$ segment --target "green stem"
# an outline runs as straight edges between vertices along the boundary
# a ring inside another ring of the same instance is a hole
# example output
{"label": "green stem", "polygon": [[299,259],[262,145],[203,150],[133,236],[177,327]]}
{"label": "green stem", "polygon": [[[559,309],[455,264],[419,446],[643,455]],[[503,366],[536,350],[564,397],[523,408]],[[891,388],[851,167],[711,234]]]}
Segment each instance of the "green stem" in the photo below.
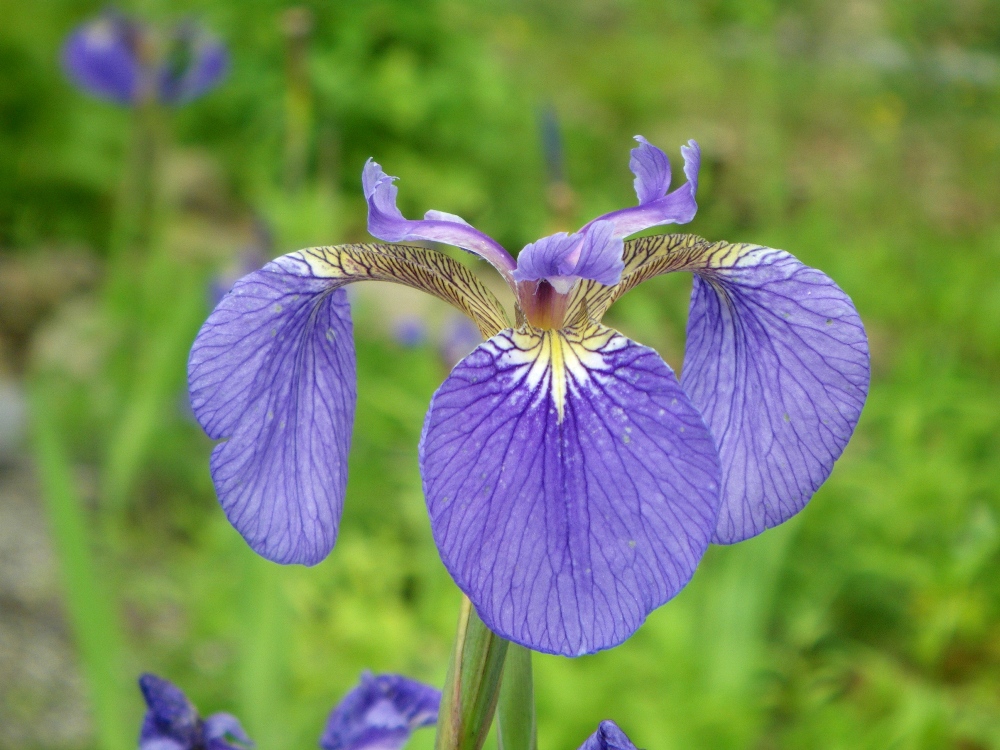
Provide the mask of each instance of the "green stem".
{"label": "green stem", "polygon": [[497,716],[498,722],[498,743],[500,750],[536,750],[537,742],[531,658],[531,650],[517,644],[511,643],[508,648],[500,692]]}
{"label": "green stem", "polygon": [[435,750],[480,750],[487,736],[496,708],[505,658],[509,643],[489,630],[477,615],[469,599],[463,596],[455,643],[444,687],[438,722]]}
{"label": "green stem", "polygon": [[59,435],[59,430],[41,385],[36,383],[32,390],[34,453],[52,538],[59,564],[69,618],[79,653],[92,704],[98,747],[104,750],[125,750],[134,744],[134,726],[129,722],[139,714],[130,710],[137,691],[127,692],[121,679],[122,640],[112,600],[101,584],[93,555],[87,519],[73,481],[69,460]]}

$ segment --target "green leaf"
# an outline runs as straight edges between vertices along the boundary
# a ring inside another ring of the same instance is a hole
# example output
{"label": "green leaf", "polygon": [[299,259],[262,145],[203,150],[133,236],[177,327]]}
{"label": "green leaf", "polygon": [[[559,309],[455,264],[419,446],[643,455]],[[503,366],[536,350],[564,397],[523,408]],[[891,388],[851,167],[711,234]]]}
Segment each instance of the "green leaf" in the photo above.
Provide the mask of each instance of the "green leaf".
{"label": "green leaf", "polygon": [[68,612],[90,695],[97,738],[97,747],[103,750],[126,750],[134,745],[138,717],[137,690],[127,691],[122,679],[122,639],[112,599],[101,584],[92,553],[89,529],[80,498],[74,486],[69,459],[61,442],[58,426],[50,411],[42,387],[37,383],[32,391],[34,452],[53,542],[57,554]]}
{"label": "green leaf", "polygon": [[536,750],[537,744],[535,710],[531,658],[531,650],[512,642],[508,647],[498,705],[498,740],[499,750]]}

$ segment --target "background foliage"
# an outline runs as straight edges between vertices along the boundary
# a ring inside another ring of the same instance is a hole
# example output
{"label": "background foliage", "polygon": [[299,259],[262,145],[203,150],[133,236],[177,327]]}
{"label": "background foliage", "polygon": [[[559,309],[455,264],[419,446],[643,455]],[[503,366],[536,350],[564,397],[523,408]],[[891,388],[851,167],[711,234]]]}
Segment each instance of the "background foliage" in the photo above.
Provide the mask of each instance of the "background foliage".
{"label": "background foliage", "polygon": [[[134,676],[152,670],[182,685],[202,709],[236,711],[264,750],[314,746],[327,711],[366,667],[441,682],[459,598],[432,545],[417,472],[416,445],[429,396],[448,371],[436,345],[448,320],[445,310],[390,289],[359,289],[355,298],[360,393],[344,522],[334,554],[316,568],[281,568],[255,558],[218,510],[206,467],[211,445],[190,418],[183,390],[187,347],[210,307],[208,285],[234,270],[261,223],[274,234],[266,254],[366,238],[359,172],[368,155],[401,178],[400,205],[407,216],[435,208],[460,214],[511,248],[634,201],[627,165],[631,136],[640,132],[672,154],[692,136],[704,149],[699,213],[689,230],[707,237],[779,246],[829,273],[854,298],[869,333],[874,369],[871,395],[856,435],[828,482],[800,517],[745,544],[711,550],[692,583],[620,649],[574,660],[536,656],[540,745],[575,749],[603,717],[616,719],[639,746],[653,748],[1000,748],[1000,273],[1000,6],[993,0],[704,0],[690,4],[634,0],[523,1],[394,0],[313,2],[304,96],[288,73],[284,2],[133,2],[125,7],[162,23],[191,13],[225,39],[233,55],[230,77],[217,91],[167,116],[170,143],[157,178],[163,201],[154,242],[144,257],[116,261],[112,248],[134,116],[74,91],[58,68],[59,45],[70,28],[101,10],[96,2],[0,0],[0,351],[3,372],[32,393],[36,461],[68,599],[43,622],[69,616],[81,660],[61,676],[71,689],[44,694],[0,658],[0,741],[11,747],[127,746],[142,716]],[[631,293],[611,312],[610,321],[681,368],[689,279],[664,277]],[[76,699],[120,695],[105,718],[52,734]],[[557,185],[543,135],[554,120],[561,134],[565,185]],[[416,316],[426,321],[426,343],[404,347],[393,327]],[[91,536],[80,552],[62,521],[82,509]],[[3,626],[10,629],[17,603],[5,593]],[[72,584],[90,564],[96,581]]]}

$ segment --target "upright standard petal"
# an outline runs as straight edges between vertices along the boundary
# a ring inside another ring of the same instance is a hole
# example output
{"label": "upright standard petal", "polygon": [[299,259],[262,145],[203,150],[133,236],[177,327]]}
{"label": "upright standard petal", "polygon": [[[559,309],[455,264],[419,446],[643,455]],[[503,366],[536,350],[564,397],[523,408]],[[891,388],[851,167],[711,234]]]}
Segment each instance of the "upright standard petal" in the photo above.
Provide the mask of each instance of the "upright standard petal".
{"label": "upright standard petal", "polygon": [[651,611],[675,595],[688,581],[707,546],[717,519],[720,471],[713,439],[668,366],[656,353],[608,329],[596,327],[583,331],[544,331],[527,327],[500,332],[459,363],[432,399],[420,443],[422,478],[435,539],[445,564],[461,589],[470,597],[483,621],[497,634],[536,650],[573,656],[615,646],[632,634]]}
{"label": "upright standard petal", "polygon": [[684,171],[688,181],[671,193],[665,192],[670,185],[669,162],[665,154],[637,135],[641,145],[633,150],[630,166],[636,176],[635,186],[640,202],[638,206],[619,210],[601,216],[584,227],[582,232],[598,221],[613,222],[615,236],[624,237],[651,227],[674,223],[682,224],[692,221],[697,211],[696,193],[700,160],[700,148],[693,139],[680,149],[684,160]]}
{"label": "upright standard petal", "polygon": [[669,158],[662,150],[651,144],[641,135],[636,135],[635,139],[640,145],[631,150],[630,169],[635,176],[634,187],[640,205],[648,204],[666,195],[671,182],[671,175]]}
{"label": "upright standard petal", "polygon": [[325,750],[400,750],[415,729],[436,724],[442,692],[435,688],[399,675],[392,674],[374,675],[364,672],[360,684],[346,695],[330,714],[319,746]]}
{"label": "upright standard petal", "polygon": [[63,48],[62,59],[65,71],[76,85],[95,96],[121,104],[132,104],[137,101],[145,84],[145,71],[140,55],[142,29],[120,14],[106,13],[99,18],[83,25],[70,34]]}
{"label": "upright standard petal", "polygon": [[335,541],[346,484],[348,455],[355,400],[355,363],[348,304],[342,286],[353,281],[380,280],[404,284],[428,292],[453,305],[475,320],[485,336],[490,336],[508,325],[498,300],[468,269],[439,252],[402,246],[346,245],[311,249],[283,256],[237,282],[204,324],[193,345],[189,362],[189,383],[192,407],[203,429],[214,439],[226,439],[213,450],[211,468],[217,494],[230,521],[258,553],[276,562],[314,564],[327,556]]}
{"label": "upright standard petal", "polygon": [[745,539],[783,522],[802,509],[829,474],[853,433],[866,398],[870,376],[868,344],[862,323],[849,297],[826,274],[806,266],[786,252],[759,246],[716,243],[705,246],[695,271],[681,384],[708,423],[719,449],[723,469],[722,508],[713,542],[730,543]]}
{"label": "upright standard petal", "polygon": [[369,159],[364,168],[362,178],[364,194],[368,203],[368,230],[375,237],[388,242],[402,242],[416,240],[428,240],[452,245],[466,250],[487,260],[510,282],[511,275],[516,265],[513,259],[501,245],[484,233],[474,228],[463,219],[455,215],[433,210],[426,212],[424,220],[409,220],[403,217],[396,204],[397,189],[393,183],[398,178],[386,175],[379,164]]}
{"label": "upright standard petal", "polygon": [[608,720],[600,722],[598,729],[582,744],[579,750],[636,750],[635,746],[625,733],[621,730],[615,722]]}

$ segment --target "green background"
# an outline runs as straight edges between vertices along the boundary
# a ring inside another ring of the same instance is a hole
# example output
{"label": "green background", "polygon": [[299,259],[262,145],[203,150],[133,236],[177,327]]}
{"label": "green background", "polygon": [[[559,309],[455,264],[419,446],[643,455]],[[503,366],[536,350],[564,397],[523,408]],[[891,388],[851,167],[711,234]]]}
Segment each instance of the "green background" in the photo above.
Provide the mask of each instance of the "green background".
{"label": "green background", "polygon": [[[262,750],[314,747],[327,712],[366,667],[441,683],[460,598],[431,543],[415,450],[428,399],[448,371],[436,345],[449,320],[444,307],[373,285],[355,296],[359,396],[343,525],[333,554],[316,568],[278,567],[253,556],[217,506],[207,469],[211,445],[185,410],[186,351],[208,309],[210,279],[235,271],[256,217],[274,232],[270,254],[367,238],[359,172],[370,155],[400,179],[400,208],[413,218],[432,208],[459,214],[515,251],[540,236],[634,202],[627,153],[637,132],[669,152],[679,178],[679,145],[694,137],[703,147],[699,216],[685,229],[707,237],[782,247],[833,277],[856,303],[871,341],[873,384],[858,430],[829,480],[799,517],[749,542],[710,550],[690,585],[619,648],[586,658],[535,657],[540,748],[574,750],[603,718],[613,718],[643,748],[1000,748],[1000,211],[1000,5],[992,0],[780,1],[545,0],[510,2],[423,0],[313,2],[304,76],[289,75],[282,2],[135,2],[125,7],[164,25],[191,13],[226,41],[233,58],[229,77],[216,91],[164,115],[166,150],[155,181],[162,201],[152,245],[125,263],[111,251],[136,115],[73,89],[57,62],[67,32],[101,10],[99,3],[0,1],[0,330],[2,373],[31,394],[33,436],[21,465],[40,480],[66,603],[54,602],[37,621],[80,647],[62,705],[0,665],[0,741],[11,747],[129,747],[143,712],[134,677],[151,670],[180,684],[203,711],[237,712]],[[690,279],[679,275],[647,283],[617,304],[606,319],[680,368]],[[565,185],[554,187],[546,166],[541,123],[554,116],[562,138]],[[53,735],[74,700],[105,701],[96,721]],[[415,315],[427,319],[428,343],[408,348],[394,340],[392,326]],[[411,746],[429,749],[433,734],[421,732]],[[109,293],[116,272],[128,293]],[[6,623],[19,605],[4,598]]]}

